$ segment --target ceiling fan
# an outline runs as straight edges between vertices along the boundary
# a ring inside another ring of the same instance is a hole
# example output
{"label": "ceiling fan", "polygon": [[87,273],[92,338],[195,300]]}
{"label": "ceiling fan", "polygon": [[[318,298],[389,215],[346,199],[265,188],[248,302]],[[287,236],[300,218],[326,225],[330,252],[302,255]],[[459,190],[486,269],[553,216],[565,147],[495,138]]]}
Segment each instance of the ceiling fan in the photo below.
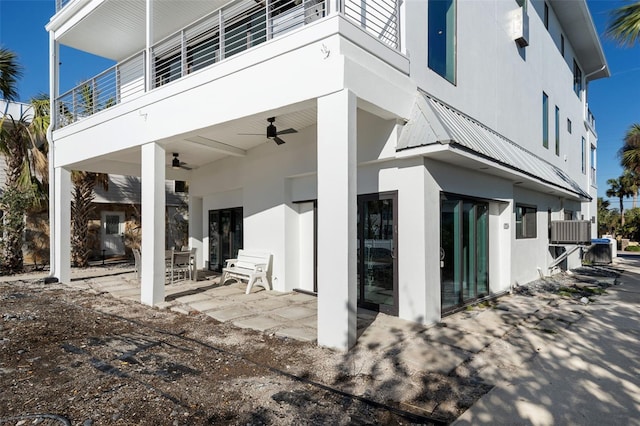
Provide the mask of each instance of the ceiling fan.
{"label": "ceiling fan", "polygon": [[[285,129],[281,131],[278,131],[275,125],[275,117],[271,117],[267,119],[268,123],[266,130],[266,137],[275,141],[277,145],[281,145],[285,143],[285,141],[279,137],[279,135],[297,133],[297,130],[291,128]],[[244,135],[259,135],[257,134],[241,134]]]}
{"label": "ceiling fan", "polygon": [[192,168],[185,165],[188,163],[182,162],[180,161],[179,157],[179,153],[173,153],[172,168],[175,169],[179,169],[192,170]]}

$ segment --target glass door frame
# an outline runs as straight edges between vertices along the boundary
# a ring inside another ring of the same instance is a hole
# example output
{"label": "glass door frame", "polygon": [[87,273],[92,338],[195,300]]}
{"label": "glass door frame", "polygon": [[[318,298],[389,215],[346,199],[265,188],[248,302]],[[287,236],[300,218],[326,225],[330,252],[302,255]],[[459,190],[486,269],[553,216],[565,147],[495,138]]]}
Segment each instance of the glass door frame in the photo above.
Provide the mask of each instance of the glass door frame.
{"label": "glass door frame", "polygon": [[[441,264],[440,273],[440,283],[441,301],[440,305],[443,313],[448,313],[456,311],[467,305],[490,295],[490,260],[489,256],[490,250],[490,200],[450,193],[442,192],[440,196],[440,241],[441,253],[444,253],[442,240],[443,234],[442,223],[443,203],[446,201],[456,201],[462,205],[465,203],[473,203],[472,209],[474,217],[474,225],[473,230],[475,234],[472,239],[475,243],[473,248],[474,282],[474,297],[464,299],[464,284],[463,280],[465,263],[463,258],[464,246],[464,209],[458,209],[456,218],[459,222],[455,228],[459,230],[454,242],[454,247],[458,246],[459,252],[458,270],[454,271],[454,276],[460,278],[458,302],[454,305],[446,307],[443,306],[444,298],[444,279],[443,274],[444,268]],[[486,205],[486,219],[483,251],[485,256],[484,272],[486,280],[486,293],[478,294],[479,271],[478,236],[479,230],[477,225],[478,221],[477,208],[478,204],[482,204]],[[441,254],[440,261],[445,262]],[[454,261],[454,268],[457,266]],[[467,239],[471,240],[471,236]]]}
{"label": "glass door frame", "polygon": [[[243,220],[243,207],[236,207],[234,208],[208,210],[208,236],[209,234],[208,252],[209,262],[208,269],[212,271],[216,271],[220,272],[224,266],[224,261],[227,259],[222,259],[224,252],[222,248],[223,238],[223,231],[220,226],[221,220],[223,214],[229,214],[230,222],[229,227],[228,244],[229,258],[236,255],[237,251],[243,248],[243,239],[244,235]],[[212,217],[217,215],[218,221],[217,230],[218,230],[216,238],[218,242],[218,255],[219,259],[217,264],[212,264],[211,260],[212,258],[211,247],[214,236],[211,231],[211,227]],[[235,230],[237,226],[237,218],[240,217],[240,235],[239,244],[236,248],[235,239]]]}
{"label": "glass door frame", "polygon": [[[358,283],[358,299],[357,303],[359,307],[392,315],[397,316],[399,311],[398,292],[398,191],[384,192],[358,195],[357,199],[358,213],[358,225],[357,235],[358,251],[361,255],[357,258]],[[364,235],[364,210],[362,207],[365,202],[372,201],[380,201],[382,200],[391,200],[393,205],[392,210],[393,217],[392,234],[393,239],[392,254],[392,263],[393,271],[392,275],[393,297],[393,305],[377,304],[364,300],[366,278],[365,271],[365,239],[359,237]]]}

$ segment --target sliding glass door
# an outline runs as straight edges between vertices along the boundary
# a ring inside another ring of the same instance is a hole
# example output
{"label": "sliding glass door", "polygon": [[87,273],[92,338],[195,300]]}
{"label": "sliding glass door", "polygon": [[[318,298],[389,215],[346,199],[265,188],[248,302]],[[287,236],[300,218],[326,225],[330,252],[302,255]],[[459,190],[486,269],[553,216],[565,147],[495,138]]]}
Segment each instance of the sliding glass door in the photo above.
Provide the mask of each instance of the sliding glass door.
{"label": "sliding glass door", "polygon": [[462,305],[474,299],[487,295],[489,291],[488,272],[488,203],[481,201],[447,194],[442,196],[441,207],[441,247],[440,251],[441,269],[441,302],[443,311],[449,310]]}

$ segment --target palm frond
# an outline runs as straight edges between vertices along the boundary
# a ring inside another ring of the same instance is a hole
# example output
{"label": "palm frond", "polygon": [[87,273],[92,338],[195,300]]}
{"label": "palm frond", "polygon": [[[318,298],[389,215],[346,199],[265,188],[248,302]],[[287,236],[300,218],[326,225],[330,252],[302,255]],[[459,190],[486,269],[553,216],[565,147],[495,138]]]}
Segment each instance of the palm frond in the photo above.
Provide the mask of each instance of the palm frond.
{"label": "palm frond", "polygon": [[0,47],[0,93],[3,98],[9,101],[15,100],[18,94],[17,91],[17,82],[22,73],[22,69],[18,62],[16,54],[10,50]]}
{"label": "palm frond", "polygon": [[635,2],[635,3],[623,6],[614,10],[612,13],[611,20],[606,31],[606,35],[617,41],[621,45],[630,47],[636,44],[640,39],[640,2]]}

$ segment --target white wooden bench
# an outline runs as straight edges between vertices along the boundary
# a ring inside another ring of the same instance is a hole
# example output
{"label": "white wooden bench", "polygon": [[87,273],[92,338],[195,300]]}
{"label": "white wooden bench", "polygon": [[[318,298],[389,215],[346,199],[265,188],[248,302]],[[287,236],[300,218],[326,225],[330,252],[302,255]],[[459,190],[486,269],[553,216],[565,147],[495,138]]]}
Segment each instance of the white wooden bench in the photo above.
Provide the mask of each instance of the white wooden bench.
{"label": "white wooden bench", "polygon": [[230,259],[226,260],[226,264],[222,271],[221,284],[225,283],[227,279],[234,279],[238,281],[244,279],[248,280],[246,294],[250,293],[253,285],[258,285],[268,290],[271,288],[267,278],[267,271],[269,264],[271,255],[267,253],[246,251],[241,249],[238,253],[237,259]]}

